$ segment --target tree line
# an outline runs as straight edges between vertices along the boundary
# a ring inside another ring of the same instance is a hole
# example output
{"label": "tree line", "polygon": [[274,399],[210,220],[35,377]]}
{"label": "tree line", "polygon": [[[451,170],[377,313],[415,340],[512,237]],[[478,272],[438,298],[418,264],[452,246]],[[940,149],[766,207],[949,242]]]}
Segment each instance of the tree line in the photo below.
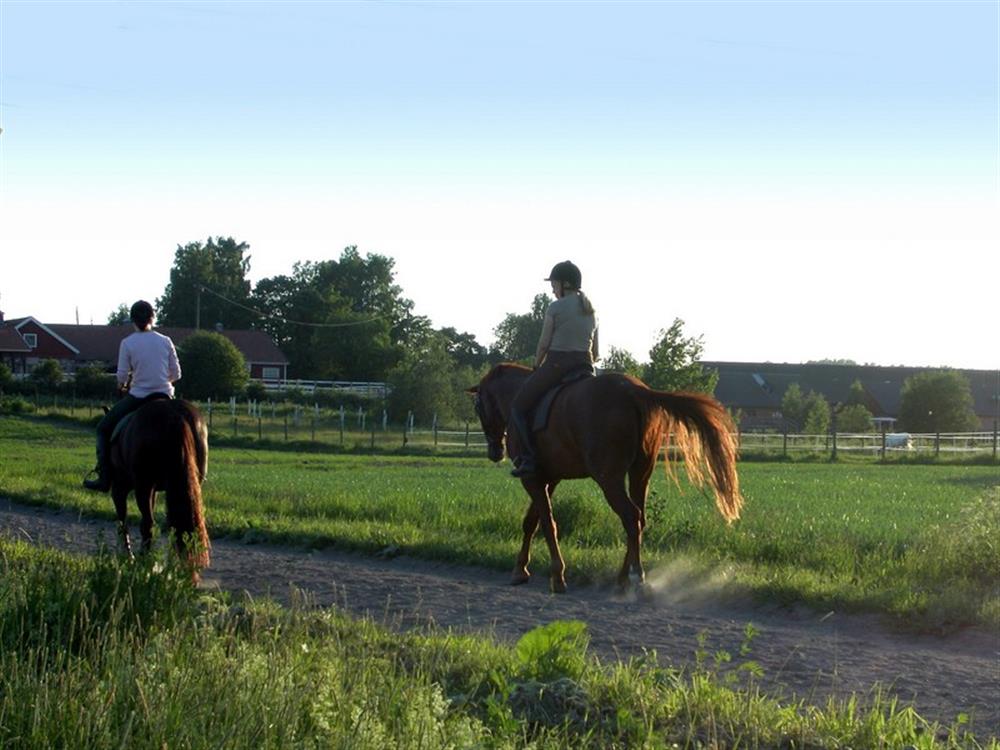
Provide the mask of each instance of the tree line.
{"label": "tree line", "polygon": [[[473,417],[466,389],[477,381],[491,364],[503,361],[532,363],[550,297],[538,293],[524,313],[507,313],[493,330],[494,341],[485,346],[473,334],[450,327],[434,328],[428,318],[414,314],[414,304],[395,281],[393,258],[347,246],[336,259],[294,262],[290,272],[251,283],[249,244],[221,236],[177,246],[165,291],[156,301],[158,325],[206,329],[184,340],[178,348],[184,374],[177,390],[188,398],[228,398],[235,394],[267,398],[259,384],[248,383],[246,367],[239,350],[227,339],[211,332],[214,328],[262,330],[268,334],[289,360],[289,377],[312,380],[382,381],[391,386],[387,407],[395,419],[412,412],[416,421],[453,423]],[[719,373],[701,366],[703,338],[684,334],[684,321],[678,318],[660,332],[644,363],[626,350],[611,346],[600,363],[603,370],[629,374],[660,390],[714,393]],[[969,384],[956,370],[917,374],[904,384],[899,425],[914,432],[972,430],[976,424]],[[872,428],[862,384],[855,383],[846,402],[833,407],[818,393],[803,393],[796,383],[785,392],[781,409],[789,432],[827,433],[834,419],[839,432],[861,432]],[[27,386],[50,391],[59,387],[62,374],[55,361],[38,365]],[[95,393],[109,387],[101,373],[85,367],[76,377],[76,389]],[[129,307],[124,303],[110,314],[108,324],[127,324]],[[0,389],[17,390],[8,371],[0,364]]]}

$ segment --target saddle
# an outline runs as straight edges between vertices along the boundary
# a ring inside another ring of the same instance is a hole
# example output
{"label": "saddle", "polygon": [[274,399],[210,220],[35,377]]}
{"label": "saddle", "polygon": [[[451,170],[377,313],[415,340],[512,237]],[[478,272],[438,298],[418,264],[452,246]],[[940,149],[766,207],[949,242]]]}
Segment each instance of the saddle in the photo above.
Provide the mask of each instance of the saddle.
{"label": "saddle", "polygon": [[129,413],[116,424],[112,432],[110,440],[111,444],[114,444],[126,426],[138,411],[148,403],[160,400],[171,400],[170,396],[164,393],[157,392],[143,398],[137,408]]}
{"label": "saddle", "polygon": [[545,429],[547,425],[552,406],[558,394],[568,385],[585,378],[594,377],[595,373],[592,366],[586,365],[571,370],[552,388],[543,395],[534,408],[530,418],[528,421],[534,433]]}

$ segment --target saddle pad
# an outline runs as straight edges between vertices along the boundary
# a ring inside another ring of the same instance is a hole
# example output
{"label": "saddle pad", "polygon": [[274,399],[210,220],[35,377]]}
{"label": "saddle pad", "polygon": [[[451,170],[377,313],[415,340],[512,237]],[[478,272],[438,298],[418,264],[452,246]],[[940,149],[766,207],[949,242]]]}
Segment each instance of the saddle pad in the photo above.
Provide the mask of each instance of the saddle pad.
{"label": "saddle pad", "polygon": [[594,372],[587,368],[580,368],[567,374],[565,378],[547,392],[539,401],[534,410],[531,421],[531,428],[534,433],[546,429],[550,412],[556,397],[563,388],[579,380],[594,376]]}

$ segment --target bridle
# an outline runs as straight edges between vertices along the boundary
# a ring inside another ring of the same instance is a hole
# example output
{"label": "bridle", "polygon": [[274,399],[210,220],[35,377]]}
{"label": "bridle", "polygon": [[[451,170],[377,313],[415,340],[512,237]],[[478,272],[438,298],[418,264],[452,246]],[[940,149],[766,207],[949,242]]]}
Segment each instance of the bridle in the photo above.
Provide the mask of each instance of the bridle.
{"label": "bridle", "polygon": [[503,442],[505,430],[502,429],[498,432],[494,426],[488,412],[490,411],[481,392],[477,391],[474,397],[474,408],[476,413],[479,418],[490,451],[493,452],[499,451],[501,456],[503,449]]}

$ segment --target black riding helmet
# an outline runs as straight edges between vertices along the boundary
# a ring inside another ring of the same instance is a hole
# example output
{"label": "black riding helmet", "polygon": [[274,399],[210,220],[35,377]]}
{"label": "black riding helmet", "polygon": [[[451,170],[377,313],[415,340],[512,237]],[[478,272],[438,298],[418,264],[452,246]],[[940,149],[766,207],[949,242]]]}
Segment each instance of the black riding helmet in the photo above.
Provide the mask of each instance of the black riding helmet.
{"label": "black riding helmet", "polygon": [[149,322],[154,318],[154,310],[152,305],[148,302],[144,300],[139,300],[133,304],[130,310],[130,318],[133,323],[141,329],[144,329]]}
{"label": "black riding helmet", "polygon": [[555,281],[567,283],[573,288],[579,290],[582,285],[582,274],[578,267],[570,261],[566,260],[555,265],[552,269],[549,276],[545,281]]}

